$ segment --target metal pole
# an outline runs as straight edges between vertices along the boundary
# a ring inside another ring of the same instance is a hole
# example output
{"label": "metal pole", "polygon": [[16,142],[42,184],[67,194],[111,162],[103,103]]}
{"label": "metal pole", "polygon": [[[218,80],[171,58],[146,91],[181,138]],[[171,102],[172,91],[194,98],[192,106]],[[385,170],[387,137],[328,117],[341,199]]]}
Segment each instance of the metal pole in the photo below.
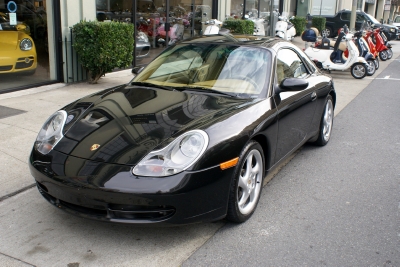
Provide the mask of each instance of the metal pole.
{"label": "metal pole", "polygon": [[136,35],[137,27],[136,22],[137,18],[136,17],[137,9],[137,5],[136,1],[138,0],[133,0],[132,3],[132,10],[131,14],[132,18],[132,22],[134,26],[134,40],[133,53],[133,57],[132,64],[134,68],[136,65],[136,47],[137,37],[136,39],[137,33]]}
{"label": "metal pole", "polygon": [[357,1],[358,0],[353,0],[352,3],[352,9],[351,13],[349,29],[350,31],[354,31],[355,30],[356,20]]}
{"label": "metal pole", "polygon": [[246,4],[246,0],[243,0],[243,12],[242,19],[245,19],[245,14]]}
{"label": "metal pole", "polygon": [[320,10],[319,14],[321,17],[322,4],[322,0],[320,2]]}

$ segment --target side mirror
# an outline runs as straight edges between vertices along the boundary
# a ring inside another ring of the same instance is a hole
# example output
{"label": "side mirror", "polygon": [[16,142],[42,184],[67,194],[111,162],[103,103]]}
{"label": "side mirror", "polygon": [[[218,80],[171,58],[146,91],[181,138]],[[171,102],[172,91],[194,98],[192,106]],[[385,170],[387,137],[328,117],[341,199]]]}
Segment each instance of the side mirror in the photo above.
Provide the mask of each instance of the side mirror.
{"label": "side mirror", "polygon": [[144,68],[145,67],[141,67],[137,66],[137,67],[132,68],[132,74],[135,74],[136,75],[140,73]]}
{"label": "side mirror", "polygon": [[309,84],[307,80],[306,79],[298,78],[285,78],[280,84],[280,90],[281,92],[290,91],[299,91],[307,88]]}

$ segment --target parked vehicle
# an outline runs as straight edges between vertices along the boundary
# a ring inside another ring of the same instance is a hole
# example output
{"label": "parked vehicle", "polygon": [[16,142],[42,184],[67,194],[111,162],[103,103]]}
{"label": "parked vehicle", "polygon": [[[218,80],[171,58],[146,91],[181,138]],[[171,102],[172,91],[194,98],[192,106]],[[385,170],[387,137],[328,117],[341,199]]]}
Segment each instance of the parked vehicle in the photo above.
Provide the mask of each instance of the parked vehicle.
{"label": "parked vehicle", "polygon": [[[0,74],[11,73],[15,73],[27,75],[32,75],[36,72],[37,64],[37,57],[36,48],[32,37],[26,34],[26,25],[22,24],[10,25],[9,21],[5,21],[0,24]],[[5,17],[1,19],[5,19]]]}
{"label": "parked vehicle", "polygon": [[[327,33],[327,37],[334,37],[338,35],[338,30],[345,25],[350,25],[351,10],[344,9],[338,12],[333,16],[321,15],[326,18],[326,27],[325,32]],[[372,25],[377,28],[382,27],[385,34],[388,40],[396,39],[399,35],[399,32],[396,26],[386,24],[382,24],[371,15],[362,11],[357,11],[356,16],[356,30],[360,30],[361,25],[364,21]]]}
{"label": "parked vehicle", "polygon": [[[375,73],[377,65],[379,67],[378,59],[370,52],[367,42],[364,40],[363,35],[365,32],[365,27],[362,27],[361,30],[354,33],[354,37],[355,37],[354,41],[358,49],[360,57],[364,57],[368,65],[367,74],[369,76],[371,76]],[[344,60],[348,60],[347,59],[349,55],[349,51],[347,48],[343,55]]]}
{"label": "parked vehicle", "polygon": [[278,14],[278,22],[276,23],[275,30],[275,36],[276,36],[288,41],[292,41],[294,38],[296,34],[296,30],[293,24],[291,23],[287,17],[283,16],[282,16]]}
{"label": "parked vehicle", "polygon": [[[392,24],[398,28],[398,32],[400,32],[400,15],[396,15],[396,17],[394,19]],[[397,38],[398,41],[400,39],[400,35],[398,35]]]}
{"label": "parked vehicle", "polygon": [[388,54],[388,50],[389,48],[385,45],[385,41],[383,39],[381,34],[380,33],[381,29],[379,28],[377,28],[372,31],[372,35],[371,36],[373,41],[375,45],[375,47],[379,54],[379,58],[383,61],[385,61],[390,58],[389,57],[390,51]]}
{"label": "parked vehicle", "polygon": [[[327,42],[323,42],[317,47],[310,47],[305,50],[305,52],[310,59],[314,61],[319,68],[330,71],[333,70],[346,70],[350,68],[352,76],[357,79],[362,79],[367,75],[368,69],[368,65],[365,59],[359,56],[359,52],[356,46],[352,40],[354,35],[350,33],[346,33],[342,30],[333,46],[333,49],[331,49],[331,44],[328,38]],[[349,56],[345,62],[342,61],[342,52],[338,51],[341,44],[342,38],[345,38],[345,45],[339,50],[346,51],[346,46],[349,51]]]}
{"label": "parked vehicle", "polygon": [[278,166],[307,141],[322,146],[329,142],[332,131],[336,95],[332,78],[321,73],[303,52],[293,44],[270,37],[250,36],[214,35],[199,37],[179,43],[165,50],[146,67],[132,69],[137,75],[130,83],[102,91],[73,102],[54,113],[45,123],[39,133],[30,156],[29,165],[41,195],[57,208],[75,215],[102,221],[136,224],[185,224],[218,220],[224,218],[234,222],[244,222],[254,213],[261,195],[264,177]]}

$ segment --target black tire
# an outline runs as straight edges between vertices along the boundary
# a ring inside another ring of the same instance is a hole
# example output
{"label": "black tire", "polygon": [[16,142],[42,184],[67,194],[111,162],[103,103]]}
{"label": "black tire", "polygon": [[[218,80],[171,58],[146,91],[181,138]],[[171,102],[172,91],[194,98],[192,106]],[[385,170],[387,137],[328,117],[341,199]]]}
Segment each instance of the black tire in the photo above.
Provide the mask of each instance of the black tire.
{"label": "black tire", "polygon": [[320,146],[325,146],[329,141],[331,136],[333,123],[334,113],[333,100],[331,95],[328,95],[328,96],[325,102],[324,109],[323,113],[322,114],[319,129],[318,137],[317,139],[313,144]]}
{"label": "black tire", "polygon": [[384,50],[379,52],[379,56],[380,60],[385,61],[388,59],[388,55],[386,51],[387,50]]}
{"label": "black tire", "polygon": [[377,56],[374,60],[375,65],[375,69],[378,70],[380,65],[378,57]]}
{"label": "black tire", "polygon": [[326,35],[327,39],[328,38],[334,37],[334,33],[332,28],[328,26],[327,26],[324,31]]}
{"label": "black tire", "polygon": [[376,67],[375,63],[373,59],[368,59],[367,62],[368,66],[367,67],[367,76],[371,76],[375,73],[376,69]]}
{"label": "black tire", "polygon": [[[238,164],[235,168],[234,174],[229,194],[228,209],[226,219],[232,222],[239,223],[244,222],[250,218],[254,212],[256,208],[262,191],[264,174],[264,157],[263,150],[259,143],[252,141],[245,146],[240,155]],[[243,201],[242,205],[239,203]]]}
{"label": "black tire", "polygon": [[393,52],[391,48],[388,48],[387,52],[386,50],[387,54],[387,58],[388,60],[392,58],[393,56]]}
{"label": "black tire", "polygon": [[358,63],[354,63],[351,67],[351,74],[354,78],[359,79],[360,79],[364,78],[367,74],[367,68],[366,64],[357,62]]}

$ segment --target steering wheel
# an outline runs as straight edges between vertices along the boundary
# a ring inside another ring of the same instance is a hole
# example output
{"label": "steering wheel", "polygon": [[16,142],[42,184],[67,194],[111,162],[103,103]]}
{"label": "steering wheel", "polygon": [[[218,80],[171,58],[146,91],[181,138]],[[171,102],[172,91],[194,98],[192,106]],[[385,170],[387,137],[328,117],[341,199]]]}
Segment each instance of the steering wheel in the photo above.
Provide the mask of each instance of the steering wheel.
{"label": "steering wheel", "polygon": [[232,77],[235,79],[243,80],[251,84],[252,85],[253,85],[255,91],[259,90],[258,89],[258,84],[252,79],[246,76],[240,75]]}

